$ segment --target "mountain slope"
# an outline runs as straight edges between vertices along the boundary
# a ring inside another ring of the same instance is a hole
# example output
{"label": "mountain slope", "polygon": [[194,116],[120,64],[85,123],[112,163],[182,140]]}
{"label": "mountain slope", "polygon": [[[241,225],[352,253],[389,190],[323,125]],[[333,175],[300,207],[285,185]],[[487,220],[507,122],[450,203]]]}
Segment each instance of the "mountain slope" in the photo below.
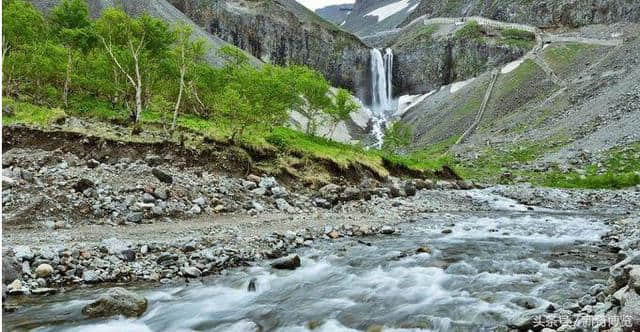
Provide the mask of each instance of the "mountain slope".
{"label": "mountain slope", "polygon": [[508,0],[485,1],[481,0],[444,0],[440,1],[422,1],[418,7],[405,19],[403,26],[422,15],[428,18],[437,17],[481,16],[501,21],[530,24],[542,27],[563,26],[577,27],[592,24],[603,24],[618,22],[640,22],[640,2],[627,0],[579,0],[518,1]]}
{"label": "mountain slope", "polygon": [[[206,41],[208,48],[206,55],[207,62],[220,67],[224,62],[217,54],[218,50],[225,45],[230,45],[217,37],[213,36],[197,25],[182,13],[165,0],[140,0],[134,1],[94,0],[87,0],[91,16],[96,17],[106,8],[114,6],[119,6],[126,12],[131,15],[138,15],[145,13],[161,19],[170,24],[181,23],[186,23],[192,25],[195,38],[202,38]],[[60,1],[56,0],[30,0],[36,7],[45,13],[47,13]],[[260,62],[250,55],[250,59],[256,64]]]}
{"label": "mountain slope", "polygon": [[[476,170],[498,167],[487,171],[498,177],[501,171],[518,174],[554,174],[552,170],[584,172],[607,172],[603,166],[614,151],[629,149],[640,141],[640,68],[640,24],[617,25],[608,26],[592,26],[558,35],[541,36],[549,45],[516,62],[503,67],[499,72],[493,90],[487,93],[492,77],[490,71],[468,82],[443,87],[401,115],[401,120],[414,129],[413,145],[418,149],[437,144],[451,147],[460,160]],[[461,135],[471,128],[469,136],[458,145],[454,145]],[[479,114],[483,99],[487,94],[489,98],[483,114]],[[476,128],[470,126],[479,119]]]}
{"label": "mountain slope", "polygon": [[386,30],[395,28],[404,21],[419,4],[421,0],[357,0],[354,5],[351,13],[347,18],[344,25],[342,25],[343,28],[361,37],[371,35]]}
{"label": "mountain slope", "polygon": [[173,3],[186,14],[212,34],[247,51],[266,62],[284,65],[291,63],[307,65],[320,71],[335,86],[344,87],[356,92],[363,88],[367,80],[369,53],[368,47],[356,37],[325,20],[293,0],[263,0],[259,1],[237,0],[224,0],[212,2],[207,0],[190,1],[174,0]]}
{"label": "mountain slope", "polygon": [[353,4],[343,4],[339,5],[333,5],[318,9],[314,12],[326,20],[334,24],[338,25],[342,25],[346,20],[350,14],[353,8]]}

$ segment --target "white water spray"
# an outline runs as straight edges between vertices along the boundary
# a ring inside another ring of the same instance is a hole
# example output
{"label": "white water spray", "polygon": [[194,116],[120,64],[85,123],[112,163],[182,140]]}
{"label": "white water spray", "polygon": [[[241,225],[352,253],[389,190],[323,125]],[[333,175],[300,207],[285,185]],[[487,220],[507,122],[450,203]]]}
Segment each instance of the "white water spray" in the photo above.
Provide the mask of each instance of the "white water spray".
{"label": "white water spray", "polygon": [[393,54],[391,48],[386,48],[384,57],[379,49],[373,49],[370,51],[371,57],[372,99],[372,109],[377,113],[392,110],[392,82]]}
{"label": "white water spray", "polygon": [[373,119],[372,134],[376,142],[374,146],[378,148],[382,147],[384,136],[384,126],[387,121],[387,115],[384,113],[393,110],[392,78],[393,62],[393,53],[391,49],[387,48],[383,57],[381,50],[373,49],[370,51],[371,57],[371,77],[372,85],[371,89],[372,99],[371,108],[373,112]]}

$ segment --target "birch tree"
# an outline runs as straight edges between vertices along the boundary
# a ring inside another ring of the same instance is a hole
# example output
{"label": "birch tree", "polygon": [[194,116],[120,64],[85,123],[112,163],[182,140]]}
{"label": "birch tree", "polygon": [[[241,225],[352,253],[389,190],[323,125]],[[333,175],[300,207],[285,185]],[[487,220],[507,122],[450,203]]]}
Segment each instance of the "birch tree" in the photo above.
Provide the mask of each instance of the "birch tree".
{"label": "birch tree", "polygon": [[152,73],[152,69],[165,57],[174,38],[167,25],[163,22],[146,14],[136,18],[131,18],[120,9],[108,8],[96,22],[96,29],[100,42],[116,68],[122,73],[135,92],[135,108],[132,112],[132,118],[135,122],[139,121],[143,106],[143,92],[145,87],[143,78],[149,77]]}
{"label": "birch tree", "polygon": [[[192,36],[193,30],[191,26],[187,24],[183,24],[175,27],[174,31],[176,39],[176,45],[172,53],[175,60],[175,64],[177,68],[179,79],[179,89],[174,108],[171,131],[175,130],[178,115],[184,91],[186,87],[185,77],[195,73],[193,70],[195,64],[201,60],[205,52],[204,40],[201,39],[193,40]],[[196,92],[196,98],[199,102],[199,99]]]}

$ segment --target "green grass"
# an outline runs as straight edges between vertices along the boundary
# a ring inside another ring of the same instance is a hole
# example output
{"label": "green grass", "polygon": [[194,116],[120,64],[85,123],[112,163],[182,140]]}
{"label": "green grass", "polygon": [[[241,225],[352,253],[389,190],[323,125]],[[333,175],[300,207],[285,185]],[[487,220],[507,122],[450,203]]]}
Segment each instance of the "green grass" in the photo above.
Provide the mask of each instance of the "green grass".
{"label": "green grass", "polygon": [[619,189],[634,186],[640,184],[640,142],[625,148],[619,148],[611,150],[606,158],[602,163],[602,168],[597,165],[589,165],[581,175],[577,170],[565,174],[559,171],[553,171],[546,174],[539,182],[540,184],[551,187],[574,188],[599,189]]}
{"label": "green grass", "polygon": [[496,183],[500,182],[500,176],[505,172],[509,172],[515,175],[527,175],[522,172],[514,171],[512,165],[523,164],[532,161],[539,157],[546,148],[543,144],[531,143],[524,145],[513,146],[509,148],[500,150],[488,148],[480,152],[480,156],[472,162],[464,164],[460,164],[456,169],[462,177],[490,183]]}
{"label": "green grass", "polygon": [[10,116],[2,115],[3,125],[19,124],[32,125],[43,127],[50,125],[64,119],[66,117],[66,113],[62,110],[58,108],[49,108],[38,106],[28,103],[15,101],[7,98],[3,98],[3,108],[8,106],[13,110],[13,114]]}
{"label": "green grass", "polygon": [[593,45],[582,44],[578,43],[566,43],[562,44],[557,44],[550,46],[545,49],[544,58],[555,71],[562,71],[568,68],[575,59],[582,53],[594,47]]}
{"label": "green grass", "polygon": [[437,24],[430,24],[425,26],[422,26],[417,30],[404,36],[400,37],[400,39],[395,43],[394,47],[405,47],[415,45],[415,43],[425,42],[432,39],[434,33],[438,31],[441,25]]}
{"label": "green grass", "polygon": [[459,40],[477,40],[475,41],[481,40],[484,34],[483,28],[476,21],[472,20],[467,22],[464,26],[455,32],[455,38]]}

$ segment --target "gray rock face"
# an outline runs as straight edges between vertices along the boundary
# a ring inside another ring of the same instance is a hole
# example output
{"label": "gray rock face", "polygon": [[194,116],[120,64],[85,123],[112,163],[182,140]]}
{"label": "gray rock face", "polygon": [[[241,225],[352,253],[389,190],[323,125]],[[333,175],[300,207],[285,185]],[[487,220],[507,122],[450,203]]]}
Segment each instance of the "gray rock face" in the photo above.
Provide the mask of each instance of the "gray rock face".
{"label": "gray rock face", "polygon": [[82,313],[92,318],[116,316],[117,315],[122,315],[126,317],[139,317],[146,311],[148,303],[147,299],[137,294],[119,287],[110,289],[96,300],[83,308]]}
{"label": "gray rock face", "polygon": [[21,270],[21,266],[17,262],[14,257],[3,254],[2,261],[2,280],[4,284],[8,283],[16,279],[20,278]]}
{"label": "gray rock face", "polygon": [[640,3],[636,1],[618,0],[603,0],[585,1],[565,0],[523,1],[499,0],[490,2],[479,0],[466,0],[457,2],[447,1],[422,1],[418,7],[407,17],[403,24],[407,24],[416,18],[423,15],[430,17],[454,17],[478,15],[502,21],[529,24],[543,27],[554,26],[569,26],[574,27],[592,24],[600,24],[624,21],[631,22],[640,22]]}
{"label": "gray rock face", "polygon": [[253,1],[196,1],[175,0],[171,2],[197,23],[205,27],[212,34],[238,47],[267,62],[278,64],[304,64],[322,72],[334,86],[340,86],[355,91],[367,81],[369,58],[368,48],[356,37],[328,23],[293,0]]}

